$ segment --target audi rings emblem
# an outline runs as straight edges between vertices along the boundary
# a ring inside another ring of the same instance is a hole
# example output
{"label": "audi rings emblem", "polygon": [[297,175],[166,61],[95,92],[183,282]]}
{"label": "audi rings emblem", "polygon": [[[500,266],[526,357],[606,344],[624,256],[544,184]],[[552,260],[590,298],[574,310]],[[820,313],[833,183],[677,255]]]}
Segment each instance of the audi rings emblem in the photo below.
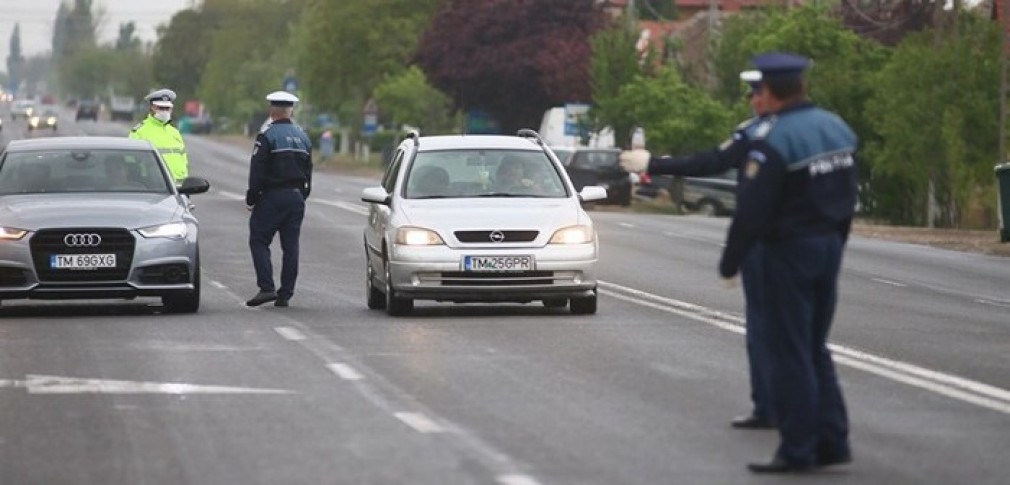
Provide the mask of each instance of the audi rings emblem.
{"label": "audi rings emblem", "polygon": [[91,233],[67,233],[63,239],[64,244],[68,247],[94,247],[100,245],[102,240],[101,236],[99,234]]}
{"label": "audi rings emblem", "polygon": [[505,236],[503,232],[499,230],[494,230],[490,232],[489,237],[490,241],[496,243],[500,243],[505,240]]}

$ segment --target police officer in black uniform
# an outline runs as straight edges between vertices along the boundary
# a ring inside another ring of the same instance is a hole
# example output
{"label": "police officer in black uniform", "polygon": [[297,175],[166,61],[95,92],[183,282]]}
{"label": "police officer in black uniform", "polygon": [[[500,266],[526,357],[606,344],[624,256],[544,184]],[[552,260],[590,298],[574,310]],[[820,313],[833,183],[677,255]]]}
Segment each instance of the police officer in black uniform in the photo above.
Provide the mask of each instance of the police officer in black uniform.
{"label": "police officer in black uniform", "polygon": [[[760,244],[756,244],[749,251],[742,263],[742,276],[746,311],[746,347],[748,356],[753,410],[750,415],[734,418],[730,423],[735,429],[775,429],[775,420],[771,397],[768,356],[764,343],[763,311],[760,296],[761,282]],[[766,111],[758,95],[761,84],[761,71],[743,71],[740,76],[750,87],[750,102],[755,116],[738,125],[732,137],[717,149],[679,157],[649,157],[647,167],[641,162],[636,166],[630,151],[622,154],[622,165],[630,171],[641,171],[644,167],[650,175],[707,176],[722,173],[732,168],[738,169],[738,178],[744,177],[742,169],[748,150],[747,129],[759,122]]]}
{"label": "police officer in black uniform", "polygon": [[859,139],[839,116],[815,106],[806,99],[803,73],[810,63],[809,59],[789,53],[766,53],[752,59],[762,76],[761,96],[770,114],[745,131],[750,144],[738,193],[737,208],[718,269],[723,278],[735,277],[753,245],[761,242],[762,290],[766,344],[769,351],[772,389],[781,442],[771,462],[750,464],[747,468],[756,473],[804,472],[813,468],[851,462],[847,413],[827,341],[837,299],[837,283],[844,249],[854,213],[857,193],[855,154]]}
{"label": "police officer in black uniform", "polygon": [[[278,307],[287,307],[293,294],[298,271],[300,229],[305,209],[305,201],[311,190],[312,163],[310,141],[304,131],[291,120],[293,108],[298,98],[284,91],[277,91],[267,96],[270,106],[270,124],[257,136],[251,161],[246,203],[252,213],[249,222],[249,244],[257,277],[258,294],[246,302],[248,306],[257,306],[273,300]],[[279,231],[282,253],[281,287],[275,291],[270,249],[273,238]]]}

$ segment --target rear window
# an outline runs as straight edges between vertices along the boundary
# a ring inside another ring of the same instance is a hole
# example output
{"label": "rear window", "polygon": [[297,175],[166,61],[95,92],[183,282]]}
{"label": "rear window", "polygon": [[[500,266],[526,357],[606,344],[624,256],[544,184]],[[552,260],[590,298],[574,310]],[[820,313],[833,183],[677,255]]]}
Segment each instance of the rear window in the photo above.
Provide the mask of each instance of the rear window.
{"label": "rear window", "polygon": [[569,196],[555,164],[544,152],[524,150],[475,150],[449,150],[421,152],[416,155],[407,175],[404,196],[412,199],[435,198],[503,197],[536,197],[561,198]]}
{"label": "rear window", "polygon": [[26,152],[9,152],[0,163],[0,195],[35,193],[87,192],[136,192],[171,193],[171,185],[154,151],[124,150],[41,150]]}

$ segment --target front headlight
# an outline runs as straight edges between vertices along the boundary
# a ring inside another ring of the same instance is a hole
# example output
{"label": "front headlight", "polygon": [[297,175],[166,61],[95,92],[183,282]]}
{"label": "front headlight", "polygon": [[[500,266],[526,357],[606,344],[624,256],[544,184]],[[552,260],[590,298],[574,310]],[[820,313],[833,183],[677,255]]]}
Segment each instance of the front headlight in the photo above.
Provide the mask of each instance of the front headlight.
{"label": "front headlight", "polygon": [[139,233],[146,238],[163,238],[178,239],[185,238],[188,233],[187,225],[183,222],[175,222],[166,224],[143,228],[138,230]]}
{"label": "front headlight", "polygon": [[549,242],[551,244],[582,244],[594,241],[594,232],[591,226],[579,225],[577,226],[572,226],[560,229],[554,233]]}
{"label": "front headlight", "polygon": [[25,230],[0,226],[0,240],[10,240],[14,241],[19,240],[24,237],[28,232]]}
{"label": "front headlight", "polygon": [[55,125],[57,121],[55,117],[49,117],[47,120],[47,124],[51,125]]}
{"label": "front headlight", "polygon": [[34,117],[30,118],[29,122],[32,127],[37,127],[39,123],[39,118],[37,117]]}
{"label": "front headlight", "polygon": [[426,229],[414,227],[401,227],[396,231],[395,243],[401,245],[415,246],[432,245],[443,245],[444,241],[436,232]]}

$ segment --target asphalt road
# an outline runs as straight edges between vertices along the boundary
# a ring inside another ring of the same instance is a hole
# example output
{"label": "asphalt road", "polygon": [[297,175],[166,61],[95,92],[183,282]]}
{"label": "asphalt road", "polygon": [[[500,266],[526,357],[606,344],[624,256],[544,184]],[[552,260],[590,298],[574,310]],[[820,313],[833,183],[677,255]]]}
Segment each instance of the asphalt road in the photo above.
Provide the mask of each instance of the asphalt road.
{"label": "asphalt road", "polygon": [[[793,479],[749,475],[745,463],[769,458],[778,439],[773,432],[737,431],[727,425],[732,416],[749,412],[740,289],[724,290],[714,271],[728,220],[594,211],[602,246],[600,313],[587,317],[530,305],[457,305],[420,302],[414,316],[396,319],[365,307],[360,189],[376,181],[318,172],[302,233],[302,269],[291,308],[246,308],[242,302],[257,291],[246,242],[248,214],[243,202],[249,150],[189,136],[190,172],[212,181],[211,192],[193,197],[200,220],[204,289],[201,312],[191,316],[161,315],[155,301],[111,302],[4,302],[0,312],[0,484],[547,484],[770,483]],[[1010,260],[855,237],[847,251],[832,341],[850,411],[855,462],[808,478],[833,483],[1005,483],[1010,436]],[[70,121],[62,124],[59,134],[126,134],[128,125]],[[24,135],[5,118],[4,140]]]}

